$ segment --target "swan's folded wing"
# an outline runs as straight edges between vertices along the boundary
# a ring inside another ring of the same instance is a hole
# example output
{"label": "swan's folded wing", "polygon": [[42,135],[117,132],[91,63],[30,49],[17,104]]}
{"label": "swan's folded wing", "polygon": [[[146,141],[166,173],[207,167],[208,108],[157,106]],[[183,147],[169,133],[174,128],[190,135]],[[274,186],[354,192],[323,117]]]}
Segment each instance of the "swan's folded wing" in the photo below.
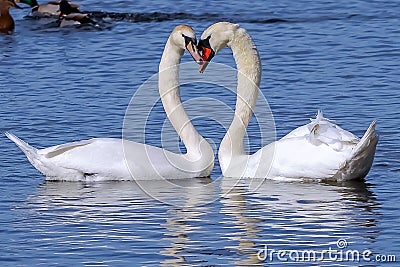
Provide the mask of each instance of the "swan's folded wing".
{"label": "swan's folded wing", "polygon": [[157,178],[157,172],[165,174],[171,171],[176,171],[176,169],[169,161],[163,149],[135,142],[111,138],[95,138],[92,139],[69,143],[40,150],[40,153],[46,157],[51,164],[65,169],[78,171],[85,176],[89,175],[93,176],[106,177],[109,179],[130,179],[131,175],[138,178],[147,177]]}
{"label": "swan's folded wing", "polygon": [[329,121],[321,121],[317,123],[309,123],[310,134],[308,135],[308,139],[311,144],[318,146],[321,144],[324,144],[329,146],[333,149],[337,151],[341,150],[348,146],[355,146],[359,142],[359,138],[351,133],[334,124]]}
{"label": "swan's folded wing", "polygon": [[95,139],[88,139],[90,140],[85,140],[67,143],[60,145],[53,146],[48,148],[42,149],[38,151],[39,153],[47,158],[52,158],[75,148],[87,145],[93,143]]}
{"label": "swan's folded wing", "polygon": [[308,125],[304,125],[295,129],[286,135],[282,138],[281,139],[281,140],[291,138],[302,137],[306,136],[310,134],[310,130],[308,129]]}
{"label": "swan's folded wing", "polygon": [[357,144],[360,140],[359,138],[350,132],[343,129],[337,125],[332,121],[326,118],[324,118],[321,111],[319,111],[315,119],[310,119],[311,121],[309,124],[301,126],[297,128],[291,132],[281,139],[282,140],[293,138],[304,138],[308,140],[312,144],[319,147],[322,143],[326,145],[337,151],[345,149],[349,146],[353,146]]}
{"label": "swan's folded wing", "polygon": [[92,139],[69,143],[40,150],[39,153],[43,155],[51,162],[57,166],[69,169],[73,169],[85,173],[94,173],[109,172],[109,170],[120,169],[125,170],[124,152],[122,140],[120,139],[106,138],[95,138]]}
{"label": "swan's folded wing", "polygon": [[352,148],[351,146],[343,146],[341,150],[332,149],[332,145],[321,144],[317,145],[310,143],[306,138],[290,138],[275,142],[272,172],[273,170],[272,176],[291,178],[308,178],[313,179],[324,178],[328,178],[333,176],[351,152]]}
{"label": "swan's folded wing", "polygon": [[96,138],[92,139],[69,143],[51,147],[37,151],[46,158],[46,165],[60,168],[64,170],[72,170],[80,173],[84,176],[91,175],[99,175],[102,177],[108,177],[111,179],[123,177],[130,177],[129,172],[126,167],[124,153],[123,143],[121,139],[105,138]]}

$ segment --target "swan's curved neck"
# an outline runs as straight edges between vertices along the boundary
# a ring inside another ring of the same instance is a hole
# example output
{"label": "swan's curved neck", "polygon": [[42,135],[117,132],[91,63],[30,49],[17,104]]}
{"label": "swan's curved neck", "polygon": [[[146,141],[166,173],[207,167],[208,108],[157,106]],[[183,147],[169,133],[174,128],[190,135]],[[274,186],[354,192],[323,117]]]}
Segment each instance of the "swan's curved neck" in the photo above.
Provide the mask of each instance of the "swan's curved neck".
{"label": "swan's curved neck", "polygon": [[219,151],[220,159],[221,162],[221,155],[235,156],[244,154],[243,149],[243,139],[255,106],[258,94],[261,75],[261,65],[259,56],[255,45],[248,33],[244,29],[240,28],[236,30],[232,40],[227,44],[232,49],[234,58],[238,69],[238,74],[237,97],[234,118],[228,130],[221,143]]}
{"label": "swan's curved neck", "polygon": [[188,155],[201,156],[201,151],[200,144],[204,139],[196,130],[187,115],[181,102],[179,86],[179,65],[181,58],[185,51],[174,45],[170,38],[167,42],[159,66],[159,91],[164,109],[171,123],[186,147]]}

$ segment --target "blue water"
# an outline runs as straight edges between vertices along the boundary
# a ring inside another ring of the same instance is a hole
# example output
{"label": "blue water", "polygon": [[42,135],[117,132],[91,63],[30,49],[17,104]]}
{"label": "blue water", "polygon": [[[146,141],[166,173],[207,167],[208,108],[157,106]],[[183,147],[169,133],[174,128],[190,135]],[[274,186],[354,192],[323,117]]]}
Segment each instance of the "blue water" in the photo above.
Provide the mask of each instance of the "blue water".
{"label": "blue water", "polygon": [[[111,26],[103,30],[79,29],[59,29],[45,21],[24,18],[28,10],[11,10],[16,22],[16,32],[11,36],[0,36],[0,131],[10,130],[36,147],[44,147],[94,137],[120,137],[126,109],[133,95],[143,82],[156,73],[165,41],[173,28],[182,23],[191,25],[199,35],[210,24],[222,19],[239,23],[253,36],[263,63],[262,93],[266,96],[275,120],[277,139],[308,120],[319,109],[345,129],[361,136],[372,120],[377,119],[380,139],[372,169],[364,181],[340,184],[265,181],[257,190],[250,190],[245,183],[233,186],[229,179],[220,178],[220,170],[217,164],[211,178],[177,182],[179,186],[162,187],[156,182],[145,183],[146,193],[135,182],[61,183],[45,182],[44,177],[33,168],[18,148],[4,136],[0,138],[0,265],[5,266],[244,266],[282,265],[275,254],[273,260],[258,260],[257,253],[264,247],[277,250],[316,250],[339,249],[336,242],[344,238],[348,244],[343,250],[372,251],[372,260],[378,255],[395,255],[400,261],[400,183],[399,143],[400,137],[400,92],[399,87],[400,67],[400,6],[397,1],[278,1],[273,2],[210,1],[206,3],[187,1],[114,1],[110,4],[99,1],[81,1],[84,10],[126,13],[144,13],[159,12],[184,15],[185,19],[158,19],[156,14],[147,22],[111,19],[106,20]],[[223,90],[182,87],[183,100],[204,95],[222,100],[233,108],[235,95]],[[197,129],[217,146],[224,134],[224,128],[211,119],[201,118],[194,120]],[[145,142],[160,146],[160,130],[165,120],[162,110],[156,105]],[[362,262],[358,263],[327,259],[323,262],[289,263],[298,266],[396,266],[396,263]],[[227,48],[214,61],[235,67],[231,53]],[[249,127],[249,136],[258,136],[257,127]],[[186,54],[182,61],[191,62],[191,57]],[[205,116],[206,110],[199,108],[198,113]]]}

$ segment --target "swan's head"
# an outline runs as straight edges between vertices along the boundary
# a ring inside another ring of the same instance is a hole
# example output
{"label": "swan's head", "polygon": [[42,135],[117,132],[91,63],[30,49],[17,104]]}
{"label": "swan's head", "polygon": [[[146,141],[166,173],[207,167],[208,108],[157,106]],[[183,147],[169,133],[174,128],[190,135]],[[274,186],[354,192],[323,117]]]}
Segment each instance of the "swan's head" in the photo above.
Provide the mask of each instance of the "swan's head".
{"label": "swan's head", "polygon": [[18,6],[14,0],[0,0],[0,6],[2,6],[8,9],[12,7],[19,9],[23,9],[19,6]]}
{"label": "swan's head", "polygon": [[197,47],[197,43],[196,36],[194,31],[190,26],[184,25],[179,25],[174,29],[170,36],[170,39],[173,43],[175,45],[181,49],[184,50],[186,49],[197,63],[202,64],[203,61]]}
{"label": "swan's head", "polygon": [[230,46],[230,43],[234,37],[236,31],[240,25],[227,22],[219,22],[212,25],[204,31],[198,44],[198,48],[201,52],[204,63],[200,66],[199,71],[204,72],[208,64],[218,51],[222,49],[227,46]]}

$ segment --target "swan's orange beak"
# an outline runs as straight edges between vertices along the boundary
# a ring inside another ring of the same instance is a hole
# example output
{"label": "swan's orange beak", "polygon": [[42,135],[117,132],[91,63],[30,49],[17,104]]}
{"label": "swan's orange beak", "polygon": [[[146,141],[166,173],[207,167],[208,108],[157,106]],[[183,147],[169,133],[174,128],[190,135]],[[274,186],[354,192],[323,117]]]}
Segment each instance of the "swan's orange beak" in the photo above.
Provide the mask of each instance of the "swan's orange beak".
{"label": "swan's orange beak", "polygon": [[208,46],[210,45],[205,45],[201,40],[198,45],[198,48],[201,52],[202,56],[203,64],[200,65],[199,68],[200,73],[203,73],[211,60],[215,55],[215,53],[211,47]]}
{"label": "swan's orange beak", "polygon": [[199,52],[197,47],[196,43],[193,43],[193,41],[191,41],[187,43],[186,47],[187,51],[191,54],[192,58],[199,64],[203,64],[203,60],[202,57]]}

